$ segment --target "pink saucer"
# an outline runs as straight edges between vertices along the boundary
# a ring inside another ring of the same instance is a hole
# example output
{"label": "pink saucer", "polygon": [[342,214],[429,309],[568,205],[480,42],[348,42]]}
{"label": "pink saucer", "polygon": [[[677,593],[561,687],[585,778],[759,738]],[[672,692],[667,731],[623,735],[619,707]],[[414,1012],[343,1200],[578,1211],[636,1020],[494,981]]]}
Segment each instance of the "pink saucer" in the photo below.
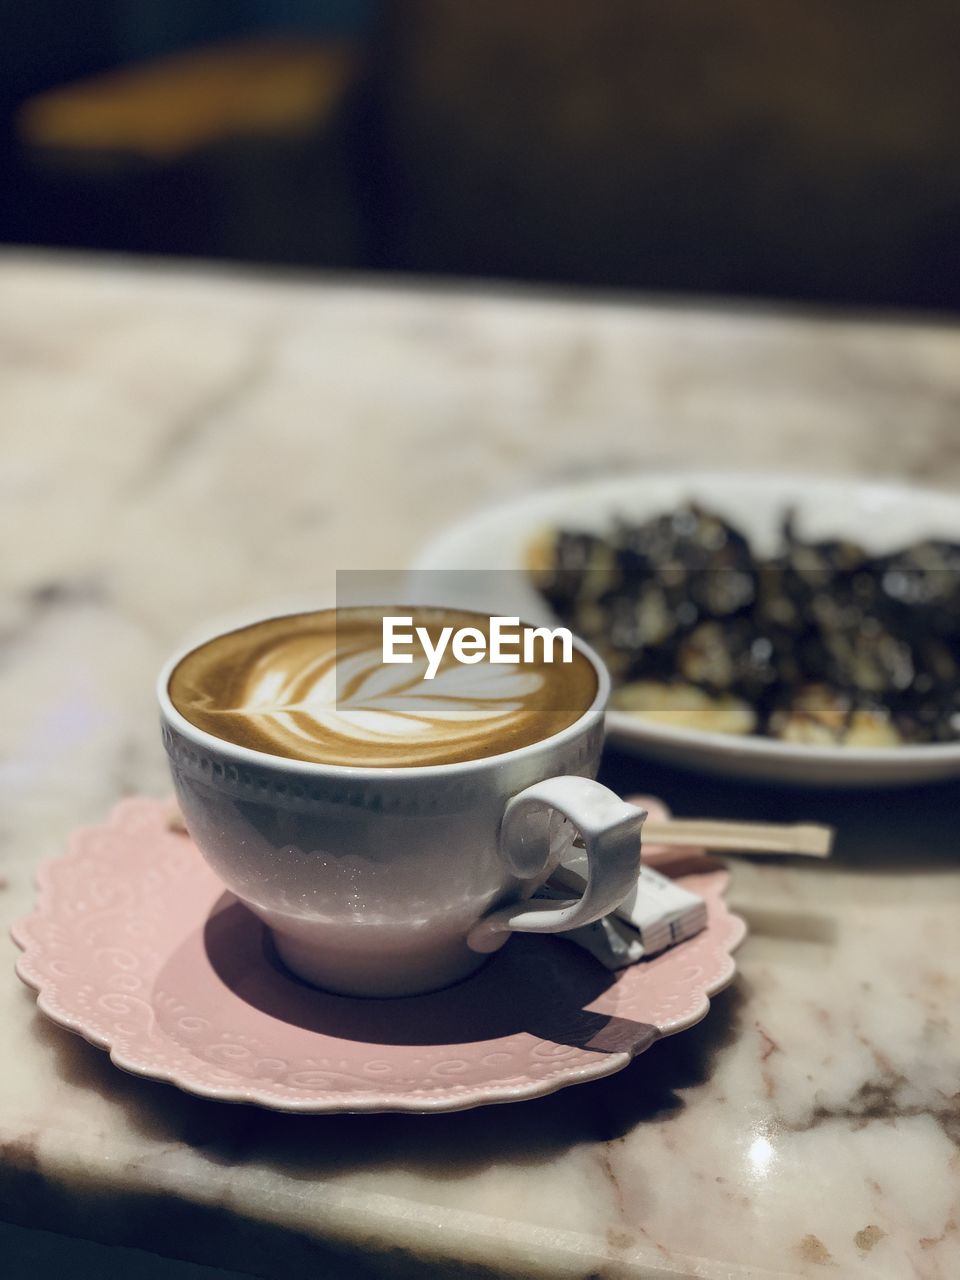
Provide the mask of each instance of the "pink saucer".
{"label": "pink saucer", "polygon": [[395,1000],[361,1000],[329,995],[293,980],[272,957],[265,929],[218,881],[187,836],[169,829],[167,802],[139,797],[119,803],[106,824],[74,832],[65,855],[40,866],[38,910],[14,926],[19,976],[38,992],[38,1008],[52,1020],[107,1051],[119,1067],[208,1098],[298,1112],[445,1111],[530,1098],[619,1071],[660,1037],[691,1027],[707,1013],[710,997],[735,974],[731,953],[746,933],[743,921],[729,913],[722,897],[729,877],[713,863],[682,881],[708,900],[709,923],[704,933],[672,950],[613,975],[574,945],[557,938],[517,936],[477,974],[455,987],[432,995]]}

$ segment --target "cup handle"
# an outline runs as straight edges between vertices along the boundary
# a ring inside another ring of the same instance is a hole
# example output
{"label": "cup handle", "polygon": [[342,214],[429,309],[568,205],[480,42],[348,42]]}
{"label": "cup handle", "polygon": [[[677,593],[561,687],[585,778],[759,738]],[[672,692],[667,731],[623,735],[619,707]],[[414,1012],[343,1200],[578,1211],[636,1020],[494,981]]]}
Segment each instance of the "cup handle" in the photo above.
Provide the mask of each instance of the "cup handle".
{"label": "cup handle", "polygon": [[467,941],[472,950],[489,953],[502,945],[504,932],[556,933],[589,924],[616,909],[635,885],[640,871],[641,827],[647,812],[620,799],[615,793],[592,779],[569,775],[538,781],[511,798],[505,808],[500,831],[500,853],[516,877],[534,889],[542,881],[546,859],[541,838],[531,839],[527,819],[531,810],[554,809],[568,819],[580,832],[586,854],[587,876],[581,898],[568,901],[517,902],[495,909],[472,928]]}

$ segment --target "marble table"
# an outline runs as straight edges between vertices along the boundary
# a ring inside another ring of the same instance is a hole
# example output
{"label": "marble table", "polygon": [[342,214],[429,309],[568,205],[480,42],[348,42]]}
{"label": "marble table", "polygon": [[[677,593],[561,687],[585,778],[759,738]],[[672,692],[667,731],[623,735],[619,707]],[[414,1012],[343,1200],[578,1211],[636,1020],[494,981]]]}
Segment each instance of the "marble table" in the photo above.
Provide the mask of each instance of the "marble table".
{"label": "marble table", "polygon": [[[909,476],[942,485],[960,484],[960,332],[951,326],[513,293],[297,280],[94,260],[10,255],[0,260],[0,576],[0,911],[5,925],[31,904],[33,866],[124,794],[168,788],[152,705],[152,677],[163,655],[191,627],[216,614],[328,593],[335,568],[399,568],[433,532],[468,508],[549,480],[635,467],[744,466]],[[658,1045],[619,1076],[525,1104],[442,1116],[298,1117],[211,1104],[118,1072],[99,1051],[44,1021],[12,972],[13,944],[0,990],[0,1219],[262,1276],[395,1277],[876,1276],[950,1278],[960,1274],[960,850],[957,788],[849,796],[737,788],[611,756],[605,773],[618,786],[660,791],[683,813],[763,813],[835,820],[842,834],[831,865],[736,861],[731,896],[751,925],[736,981],[696,1029]]]}

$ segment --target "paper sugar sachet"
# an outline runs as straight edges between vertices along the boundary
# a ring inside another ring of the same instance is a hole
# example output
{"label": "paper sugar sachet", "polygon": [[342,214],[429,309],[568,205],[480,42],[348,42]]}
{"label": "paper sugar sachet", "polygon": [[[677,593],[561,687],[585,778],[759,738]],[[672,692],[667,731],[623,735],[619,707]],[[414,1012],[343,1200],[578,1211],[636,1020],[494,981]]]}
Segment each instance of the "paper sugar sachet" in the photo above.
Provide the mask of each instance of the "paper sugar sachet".
{"label": "paper sugar sachet", "polygon": [[[592,925],[567,932],[564,936],[584,947],[611,970],[619,969],[660,952],[693,936],[707,925],[707,909],[703,899],[648,866],[642,866],[635,887],[615,912]],[[585,880],[586,862],[576,854],[557,869],[546,886],[535,896],[556,899],[567,897],[571,891],[581,893]]]}
{"label": "paper sugar sachet", "polygon": [[[565,931],[561,937],[584,948],[610,970],[617,970],[635,963],[644,957],[644,949],[635,931],[612,916],[607,916],[589,925]],[[534,899],[565,900],[570,898],[570,888],[556,887],[552,882],[535,891]]]}

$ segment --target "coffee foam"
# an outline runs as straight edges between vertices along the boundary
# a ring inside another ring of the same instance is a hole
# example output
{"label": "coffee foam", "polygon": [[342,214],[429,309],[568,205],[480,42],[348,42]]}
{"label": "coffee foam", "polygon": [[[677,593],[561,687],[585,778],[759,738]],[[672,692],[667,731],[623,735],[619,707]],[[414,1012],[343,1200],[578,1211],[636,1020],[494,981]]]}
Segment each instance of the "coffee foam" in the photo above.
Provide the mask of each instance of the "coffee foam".
{"label": "coffee foam", "polygon": [[489,621],[482,616],[453,610],[400,608],[331,610],[267,620],[215,638],[184,657],[170,676],[168,691],[175,708],[193,725],[219,738],[261,752],[310,762],[363,767],[391,767],[451,763],[499,754],[550,737],[578,719],[594,700],[598,683],[591,662],[576,649],[571,663],[542,661],[462,665],[447,652],[433,680],[424,681],[428,660],[415,647],[413,664],[385,665],[382,659],[382,619],[384,612],[412,616],[414,626],[426,627],[434,644],[443,626],[474,627],[488,634]]}

